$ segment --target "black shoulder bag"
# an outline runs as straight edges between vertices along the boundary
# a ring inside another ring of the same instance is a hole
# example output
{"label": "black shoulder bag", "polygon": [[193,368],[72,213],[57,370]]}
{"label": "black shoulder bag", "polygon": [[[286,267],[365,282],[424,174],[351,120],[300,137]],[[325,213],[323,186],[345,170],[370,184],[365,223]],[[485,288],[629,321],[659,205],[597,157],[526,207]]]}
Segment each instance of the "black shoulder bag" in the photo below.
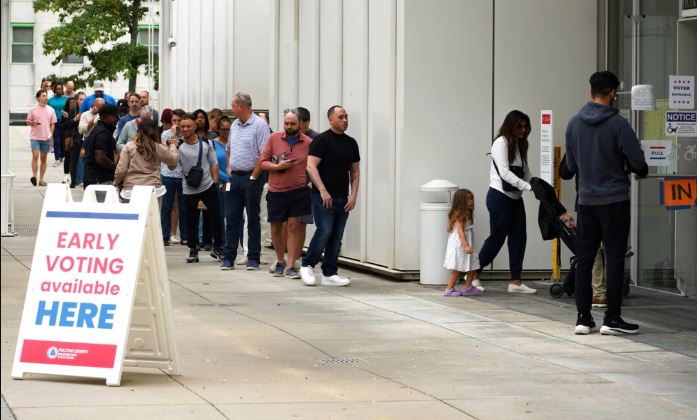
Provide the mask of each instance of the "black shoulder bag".
{"label": "black shoulder bag", "polygon": [[189,169],[188,173],[184,176],[189,187],[196,188],[200,186],[203,178],[202,157],[203,148],[202,144],[202,140],[199,136],[199,150],[197,164]]}
{"label": "black shoulder bag", "polygon": [[[523,166],[509,166],[509,170],[516,176],[521,179],[524,179],[524,166],[525,164],[521,156],[521,161]],[[503,190],[509,192],[520,191],[516,186],[512,185],[507,182],[501,177],[502,186]],[[488,154],[491,158],[492,162],[499,177],[501,176],[495,161],[489,152]]]}

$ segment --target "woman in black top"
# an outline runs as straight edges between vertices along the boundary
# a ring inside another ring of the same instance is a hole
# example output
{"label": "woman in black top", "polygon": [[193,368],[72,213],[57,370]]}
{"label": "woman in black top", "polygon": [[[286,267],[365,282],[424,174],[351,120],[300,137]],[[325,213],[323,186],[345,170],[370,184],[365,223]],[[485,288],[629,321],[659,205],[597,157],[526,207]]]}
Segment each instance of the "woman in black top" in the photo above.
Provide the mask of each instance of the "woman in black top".
{"label": "woman in black top", "polygon": [[[81,136],[78,131],[78,126],[80,118],[80,114],[76,99],[77,96],[68,99],[63,109],[64,117],[61,121],[61,123],[65,137],[65,145],[66,151],[63,168],[64,170],[64,178],[63,183],[70,183],[71,188],[75,187],[77,164],[79,157],[79,152],[81,144]],[[79,144],[76,143],[76,136],[79,136]]]}

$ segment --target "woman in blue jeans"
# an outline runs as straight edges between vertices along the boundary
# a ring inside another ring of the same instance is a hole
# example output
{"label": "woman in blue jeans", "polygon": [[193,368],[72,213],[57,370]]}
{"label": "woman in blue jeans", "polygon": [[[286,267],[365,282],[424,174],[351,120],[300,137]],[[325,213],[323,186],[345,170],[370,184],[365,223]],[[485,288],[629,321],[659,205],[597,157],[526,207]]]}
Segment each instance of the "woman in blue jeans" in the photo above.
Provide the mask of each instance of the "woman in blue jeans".
{"label": "woman in blue jeans", "polygon": [[[490,215],[490,235],[484,242],[479,255],[481,268],[491,264],[507,239],[511,280],[507,292],[516,293],[535,293],[538,291],[525,285],[520,281],[526,245],[526,217],[522,195],[523,191],[531,191],[529,181],[531,177],[527,161],[528,139],[530,132],[530,118],[520,111],[514,110],[507,115],[491,147],[490,187],[486,199],[486,205]],[[476,280],[472,284],[481,289],[481,284]]]}

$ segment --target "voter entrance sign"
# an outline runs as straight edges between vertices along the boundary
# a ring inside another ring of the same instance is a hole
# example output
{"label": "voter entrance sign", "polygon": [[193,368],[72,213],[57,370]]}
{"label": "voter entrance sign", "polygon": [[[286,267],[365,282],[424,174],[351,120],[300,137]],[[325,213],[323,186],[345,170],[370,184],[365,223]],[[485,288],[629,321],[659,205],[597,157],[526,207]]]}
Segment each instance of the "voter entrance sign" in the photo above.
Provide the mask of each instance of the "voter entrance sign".
{"label": "voter entrance sign", "polygon": [[[89,186],[82,202],[73,202],[69,187],[63,184],[52,184],[47,188],[37,237],[12,372],[12,378],[21,379],[27,373],[36,373],[105,378],[108,385],[119,386],[124,364],[165,369],[173,374],[178,374],[167,271],[162,239],[158,206],[152,187],[134,187],[130,204],[119,203],[116,188],[109,186]],[[105,202],[97,202],[97,194],[105,194]]]}

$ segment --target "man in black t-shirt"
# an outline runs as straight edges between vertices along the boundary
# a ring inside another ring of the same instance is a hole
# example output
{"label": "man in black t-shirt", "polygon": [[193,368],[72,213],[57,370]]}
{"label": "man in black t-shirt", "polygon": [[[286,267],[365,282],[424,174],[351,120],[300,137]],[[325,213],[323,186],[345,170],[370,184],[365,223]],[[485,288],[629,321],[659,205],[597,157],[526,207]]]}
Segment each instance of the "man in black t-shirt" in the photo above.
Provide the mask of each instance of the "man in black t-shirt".
{"label": "man in black t-shirt", "polygon": [[[309,245],[307,253],[302,262],[300,272],[304,285],[315,286],[314,268],[324,251],[321,284],[325,286],[348,286],[351,280],[339,276],[337,263],[340,252],[342,239],[349,212],[355,208],[359,186],[360,164],[360,156],[357,141],[345,134],[348,124],[348,115],[343,107],[336,105],[330,108],[327,113],[330,129],[316,136],[311,145],[308,158],[307,171],[312,181],[312,207],[316,229]],[[351,186],[349,195],[349,182]]]}
{"label": "man in black t-shirt", "polygon": [[89,184],[112,184],[114,179],[114,174],[116,166],[115,156],[116,142],[112,136],[119,118],[118,109],[115,105],[105,104],[99,111],[99,121],[85,142],[85,170],[84,185],[85,189]]}

